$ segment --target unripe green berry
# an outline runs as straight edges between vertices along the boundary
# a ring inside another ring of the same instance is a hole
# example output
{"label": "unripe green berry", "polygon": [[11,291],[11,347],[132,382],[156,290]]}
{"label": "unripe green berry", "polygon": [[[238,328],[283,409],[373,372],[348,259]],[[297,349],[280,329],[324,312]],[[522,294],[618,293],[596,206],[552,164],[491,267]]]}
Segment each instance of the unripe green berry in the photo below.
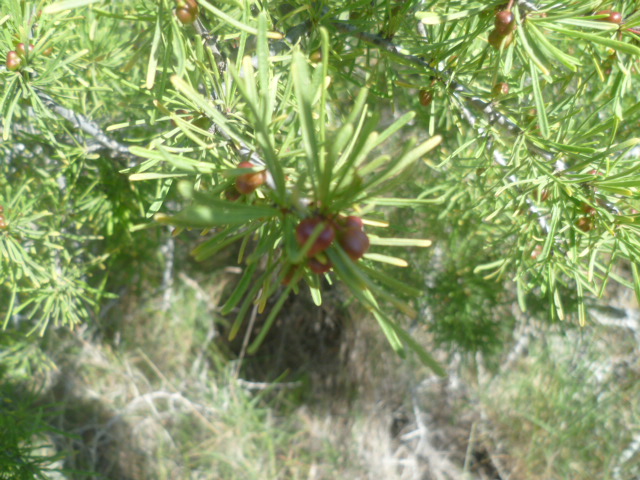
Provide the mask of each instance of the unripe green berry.
{"label": "unripe green berry", "polygon": [[316,63],[318,63],[322,61],[322,52],[321,50],[317,50],[312,53],[311,54],[309,58],[310,58],[311,62]]}

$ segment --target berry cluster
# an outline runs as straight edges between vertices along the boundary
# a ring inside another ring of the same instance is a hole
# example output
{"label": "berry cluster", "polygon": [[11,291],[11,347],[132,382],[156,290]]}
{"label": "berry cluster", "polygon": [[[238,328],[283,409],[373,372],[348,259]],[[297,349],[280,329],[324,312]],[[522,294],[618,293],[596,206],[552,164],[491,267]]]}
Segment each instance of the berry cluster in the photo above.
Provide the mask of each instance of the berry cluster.
{"label": "berry cluster", "polygon": [[509,46],[513,41],[514,37],[513,33],[517,26],[515,22],[515,18],[511,10],[504,10],[496,13],[495,24],[495,28],[491,32],[488,39],[489,43],[496,49],[505,48]]}
{"label": "berry cluster", "polygon": [[339,216],[335,218],[327,218],[320,215],[303,219],[296,228],[296,241],[303,248],[316,232],[315,239],[307,252],[308,266],[314,273],[320,274],[328,272],[333,266],[330,261],[323,252],[329,248],[336,238],[339,244],[346,254],[354,261],[360,260],[370,246],[369,238],[363,230],[363,221],[357,216]]}
{"label": "berry cluster", "polygon": [[1,204],[0,207],[0,230],[3,230],[7,228],[7,225],[6,220],[4,216],[4,208]]}
{"label": "berry cluster", "polygon": [[[308,259],[307,266],[314,272],[319,274],[328,272],[333,266],[324,253],[333,243],[336,239],[344,251],[352,260],[357,261],[365,254],[370,245],[369,238],[364,232],[362,219],[355,216],[328,216],[317,214],[299,221],[295,233],[297,242],[303,248],[313,235],[314,239],[306,254]],[[242,195],[249,195],[266,183],[269,173],[264,169],[260,171],[245,173],[238,175],[235,180],[235,184],[224,192],[225,198],[230,201],[235,201]],[[238,164],[238,168],[254,168],[258,166],[248,161],[244,161]],[[285,284],[291,277],[293,272],[285,280]]]}
{"label": "berry cluster", "polygon": [[30,53],[34,51],[34,45],[30,44],[28,47],[23,43],[18,43],[16,47],[15,51],[9,51],[7,54],[6,65],[7,69],[11,71],[15,71],[19,69],[27,58]]}
{"label": "berry cluster", "polygon": [[198,15],[199,9],[198,5],[197,0],[177,0],[177,4],[176,15],[178,19],[181,23],[185,25],[189,25],[193,23],[196,19]]}

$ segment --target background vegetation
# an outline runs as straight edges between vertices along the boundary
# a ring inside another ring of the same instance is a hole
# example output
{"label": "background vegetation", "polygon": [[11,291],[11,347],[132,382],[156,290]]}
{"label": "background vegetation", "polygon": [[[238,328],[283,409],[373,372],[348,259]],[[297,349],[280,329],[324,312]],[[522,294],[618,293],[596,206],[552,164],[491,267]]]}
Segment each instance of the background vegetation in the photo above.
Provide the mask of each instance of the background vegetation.
{"label": "background vegetation", "polygon": [[[2,141],[0,151],[0,478],[523,478],[637,478],[639,460],[638,259],[637,72],[640,15],[631,2],[283,1],[191,1],[5,0],[0,8],[0,105]],[[313,245],[297,241],[297,225],[310,218],[339,225],[344,215],[361,216],[371,249],[356,261],[340,237],[314,259],[333,270],[316,274],[306,254]],[[266,172],[256,191],[238,192],[238,181],[255,172]]]}

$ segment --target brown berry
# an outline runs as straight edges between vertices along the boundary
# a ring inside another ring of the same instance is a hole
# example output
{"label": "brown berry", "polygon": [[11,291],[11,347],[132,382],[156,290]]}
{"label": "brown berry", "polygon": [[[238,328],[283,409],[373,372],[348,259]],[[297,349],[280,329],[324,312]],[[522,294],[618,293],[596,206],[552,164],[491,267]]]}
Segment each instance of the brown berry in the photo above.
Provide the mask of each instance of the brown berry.
{"label": "brown berry", "polygon": [[309,268],[316,274],[322,274],[327,272],[331,270],[332,266],[330,259],[326,259],[326,263],[324,263],[317,257],[312,257],[314,258],[309,258],[308,263]]}
{"label": "brown berry", "polygon": [[419,100],[421,105],[425,106],[429,106],[431,103],[433,99],[433,93],[430,91],[425,89],[421,89],[419,93]]}
{"label": "brown berry", "polygon": [[369,249],[370,243],[368,236],[364,233],[362,229],[352,227],[341,233],[339,239],[339,243],[343,249],[353,261],[360,259],[366,252]]}
{"label": "brown berry", "polygon": [[176,0],[176,7],[179,8],[195,11],[197,12],[198,8],[198,5],[197,0]]}
{"label": "brown berry", "polygon": [[22,60],[15,51],[9,51],[7,54],[6,66],[8,70],[13,71],[17,70],[21,67]]}
{"label": "brown berry", "polygon": [[586,214],[589,215],[593,215],[596,211],[596,209],[592,206],[586,203],[587,202],[582,202],[584,203],[581,203],[581,211]]}
{"label": "brown berry", "polygon": [[592,217],[583,217],[579,218],[576,224],[577,228],[578,228],[584,232],[588,232],[594,228],[593,219]]}
{"label": "brown berry", "polygon": [[506,36],[511,33],[516,29],[516,25],[514,15],[508,10],[497,12],[495,20],[495,30],[502,36]]}
{"label": "brown berry", "polygon": [[[27,48],[24,43],[19,43],[16,47],[16,52],[19,56],[23,58],[27,56]],[[33,52],[34,48],[35,48],[34,45],[30,44],[28,48],[29,53]]]}
{"label": "brown berry", "polygon": [[321,232],[307,253],[307,257],[314,257],[328,248],[332,243],[335,237],[335,230],[330,224],[319,217],[310,217],[312,218],[303,219],[296,228],[296,240],[301,247],[305,245],[319,224],[323,226]]}
{"label": "brown berry", "polygon": [[225,199],[231,202],[237,201],[241,196],[241,195],[235,186],[231,186],[224,190],[224,194]]}
{"label": "brown berry", "polygon": [[619,12],[608,9],[607,10],[603,10],[596,13],[596,15],[609,15],[599,20],[603,21],[616,24],[621,24],[623,20],[622,14]]}
{"label": "brown berry", "polygon": [[490,34],[488,38],[488,42],[496,49],[504,48],[506,49],[513,41],[513,33],[510,33],[505,36],[501,35],[497,30],[493,30]]}
{"label": "brown berry", "polygon": [[495,97],[506,95],[509,93],[510,88],[508,83],[504,82],[500,82],[496,84],[495,84],[492,90],[492,95]]}
{"label": "brown berry", "polygon": [[[265,171],[256,172],[241,174],[236,178],[235,187],[241,194],[246,195],[250,194],[263,184],[265,183]],[[257,166],[245,160],[238,165],[239,168],[252,168]]]}
{"label": "brown berry", "polygon": [[197,13],[192,10],[185,8],[178,8],[176,11],[176,15],[178,19],[182,24],[186,25],[190,25],[195,21],[197,17]]}
{"label": "brown berry", "polygon": [[542,202],[544,202],[548,200],[550,196],[550,190],[548,189],[544,189],[540,192],[539,193],[539,200]]}

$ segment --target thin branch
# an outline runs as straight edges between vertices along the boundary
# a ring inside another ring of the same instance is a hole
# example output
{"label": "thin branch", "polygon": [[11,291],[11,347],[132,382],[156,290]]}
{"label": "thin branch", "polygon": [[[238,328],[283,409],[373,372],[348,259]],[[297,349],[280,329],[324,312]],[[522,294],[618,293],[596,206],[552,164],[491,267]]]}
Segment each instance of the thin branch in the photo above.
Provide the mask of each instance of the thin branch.
{"label": "thin branch", "polygon": [[100,144],[110,150],[126,157],[131,157],[132,155],[128,146],[117,141],[107,136],[97,124],[81,114],[60,105],[50,96],[42,92],[37,92],[39,98],[43,101],[44,105],[59,116],[73,124],[74,128],[78,129],[86,133],[93,138]]}
{"label": "thin branch", "polygon": [[[526,200],[529,210],[537,219],[540,226],[545,233],[548,234],[550,233],[550,228],[548,223],[546,219],[540,212],[537,205],[535,203],[531,198],[527,197]],[[494,150],[493,153],[494,159],[496,163],[504,167],[507,167],[507,162],[503,154],[497,150]],[[514,184],[518,182],[518,178],[512,174],[507,178]]]}
{"label": "thin branch", "polygon": [[227,62],[226,58],[220,50],[218,46],[217,37],[209,32],[209,30],[205,27],[200,18],[199,17],[193,25],[196,31],[203,40],[205,44],[211,51],[215,59],[219,75],[227,69]]}
{"label": "thin branch", "polygon": [[[465,85],[453,79],[453,75],[450,71],[437,69],[433,67],[426,61],[418,56],[407,53],[398,45],[378,35],[360,31],[348,23],[334,20],[333,25],[341,32],[359,39],[385,51],[407,63],[420,67],[433,74],[436,79],[446,86],[461,105],[468,104],[483,115],[489,125],[496,126],[504,132],[511,136],[516,136],[524,134],[524,130],[496,108],[492,102],[488,102],[476,95]],[[533,153],[541,156],[550,162],[557,156],[552,152],[541,148],[526,139],[527,148]],[[475,116],[463,108],[463,113],[471,125],[475,127],[477,123]],[[555,166],[558,171],[566,170],[567,166],[560,160],[556,160]]]}

